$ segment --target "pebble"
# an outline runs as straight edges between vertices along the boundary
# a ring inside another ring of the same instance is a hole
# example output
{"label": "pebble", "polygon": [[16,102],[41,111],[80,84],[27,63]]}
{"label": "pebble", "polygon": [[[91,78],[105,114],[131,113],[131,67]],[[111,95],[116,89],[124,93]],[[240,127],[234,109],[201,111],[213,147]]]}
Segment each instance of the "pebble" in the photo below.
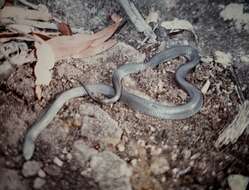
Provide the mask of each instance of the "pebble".
{"label": "pebble", "polygon": [[63,154],[67,154],[68,152],[66,147],[64,147],[62,151]]}
{"label": "pebble", "polygon": [[61,175],[61,168],[56,165],[48,165],[50,166],[46,166],[44,169],[46,173],[50,176],[54,176],[57,177]]}
{"label": "pebble", "polygon": [[109,151],[104,151],[93,156],[90,162],[90,166],[92,170],[93,177],[99,185],[100,189],[105,190],[111,190],[115,189],[124,190],[131,190],[130,178],[132,174],[132,170],[128,167],[126,162],[113,153]]}
{"label": "pebble", "polygon": [[162,148],[154,146],[151,146],[151,155],[156,156],[160,155],[162,152]]}
{"label": "pebble", "polygon": [[187,149],[185,150],[184,150],[183,154],[184,156],[185,161],[186,160],[190,158],[191,156],[191,150]]}
{"label": "pebble", "polygon": [[72,160],[72,154],[70,153],[69,152],[66,156],[67,160],[70,160],[68,161]]}
{"label": "pebble", "polygon": [[53,161],[57,166],[62,167],[63,165],[63,161],[62,161],[57,157],[55,157]]}
{"label": "pebble", "polygon": [[85,165],[86,162],[89,161],[92,156],[98,153],[99,152],[95,149],[91,148],[85,144],[86,143],[82,140],[79,140],[74,143],[72,153],[76,158],[82,165]]}
{"label": "pebble", "polygon": [[228,183],[231,189],[232,190],[246,190],[249,184],[249,177],[244,176],[240,175],[229,175],[228,178]]}
{"label": "pebble", "polygon": [[115,146],[120,142],[123,131],[121,129],[118,125],[118,122],[111,118],[111,116],[105,111],[98,106],[89,103],[80,106],[80,111],[81,115],[84,115],[82,120],[81,135],[85,137],[90,141],[98,141],[104,144],[105,145],[110,145],[110,144]]}
{"label": "pebble", "polygon": [[192,160],[195,160],[200,157],[201,154],[199,153],[194,154],[190,159]]}
{"label": "pebble", "polygon": [[27,177],[34,176],[36,175],[42,166],[42,163],[41,162],[33,161],[29,161],[25,162],[23,166],[22,171],[23,176]]}
{"label": "pebble", "polygon": [[150,167],[151,172],[156,175],[159,175],[164,173],[170,169],[170,167],[168,161],[167,162],[166,158],[162,157],[158,157],[154,158],[152,163]]}
{"label": "pebble", "polygon": [[118,151],[122,152],[125,151],[125,147],[124,144],[120,143],[122,144],[118,144],[117,147]]}
{"label": "pebble", "polygon": [[35,189],[41,189],[42,187],[43,186],[44,186],[46,182],[45,179],[43,179],[39,177],[38,177],[34,180],[33,187]]}
{"label": "pebble", "polygon": [[133,159],[132,161],[131,159],[131,164],[133,167],[137,165],[138,161],[137,159]]}
{"label": "pebble", "polygon": [[42,178],[45,178],[46,176],[46,174],[41,168],[38,172],[38,176]]}

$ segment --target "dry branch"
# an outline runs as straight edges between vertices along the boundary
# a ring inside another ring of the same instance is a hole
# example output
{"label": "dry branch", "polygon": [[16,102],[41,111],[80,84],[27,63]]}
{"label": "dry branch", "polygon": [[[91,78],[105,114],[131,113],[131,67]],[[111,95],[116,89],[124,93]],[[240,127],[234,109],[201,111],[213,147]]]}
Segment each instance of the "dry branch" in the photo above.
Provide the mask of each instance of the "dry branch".
{"label": "dry branch", "polygon": [[249,125],[249,101],[245,101],[240,107],[239,113],[236,116],[232,123],[221,133],[216,142],[215,145],[217,148],[230,143],[235,143],[238,139],[248,127]]}
{"label": "dry branch", "polygon": [[152,29],[145,21],[135,6],[134,3],[130,2],[130,0],[119,0],[120,3],[123,8],[129,17],[131,21],[135,26],[138,31],[144,33],[146,37],[150,38],[152,40],[156,40],[156,36]]}

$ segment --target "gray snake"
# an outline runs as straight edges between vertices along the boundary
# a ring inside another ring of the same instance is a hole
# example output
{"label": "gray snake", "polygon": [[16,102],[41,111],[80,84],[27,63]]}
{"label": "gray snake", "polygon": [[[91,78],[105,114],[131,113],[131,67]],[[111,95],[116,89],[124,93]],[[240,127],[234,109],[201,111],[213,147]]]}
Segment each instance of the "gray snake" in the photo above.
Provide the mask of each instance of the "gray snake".
{"label": "gray snake", "polygon": [[[199,63],[200,59],[197,49],[190,46],[176,46],[178,47],[173,47],[157,54],[152,57],[149,62],[137,64],[126,64],[121,66],[115,70],[112,77],[113,87],[103,84],[87,85],[84,87],[76,87],[68,90],[60,94],[50,106],[46,112],[40,117],[28,131],[25,137],[23,149],[23,155],[26,160],[30,159],[34,153],[35,145],[34,143],[41,131],[44,130],[64,104],[66,102],[73,98],[89,95],[89,92],[96,94],[101,94],[108,98],[103,100],[103,103],[112,103],[119,100],[126,104],[133,109],[142,113],[162,119],[184,119],[189,117],[200,111],[203,101],[203,95],[197,88],[185,80],[186,75]],[[166,61],[179,57],[179,56],[183,56],[187,59],[187,63],[181,65],[176,72],[176,80],[182,89],[189,95],[190,99],[186,104],[173,106],[167,106],[155,101],[142,98],[126,91],[122,87],[122,78],[130,74],[141,72],[148,68],[153,68]]]}

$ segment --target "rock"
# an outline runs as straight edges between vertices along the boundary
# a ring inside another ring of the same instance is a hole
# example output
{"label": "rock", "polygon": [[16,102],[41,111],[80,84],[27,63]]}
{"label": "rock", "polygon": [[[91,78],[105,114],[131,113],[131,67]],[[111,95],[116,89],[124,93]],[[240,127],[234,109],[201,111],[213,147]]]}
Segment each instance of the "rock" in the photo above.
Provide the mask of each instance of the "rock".
{"label": "rock", "polygon": [[122,152],[125,151],[125,147],[124,144],[120,143],[122,144],[118,144],[117,147],[118,151]]}
{"label": "rock", "polygon": [[187,149],[183,151],[183,156],[185,160],[186,160],[190,158],[192,153],[191,154],[191,150]]}
{"label": "rock", "polygon": [[107,151],[104,151],[93,156],[90,162],[90,166],[92,170],[92,174],[94,179],[99,183],[100,189],[105,190],[131,190],[131,185],[129,179],[132,173],[131,169],[127,166],[126,162],[121,159],[116,155],[111,152]]}
{"label": "rock", "polygon": [[63,165],[63,161],[62,161],[57,157],[55,157],[53,161],[57,166],[62,167]]}
{"label": "rock", "polygon": [[45,178],[46,176],[46,174],[41,168],[38,172],[38,176],[42,178]]}
{"label": "rock", "polygon": [[231,175],[229,176],[228,177],[228,183],[231,189],[232,190],[246,190],[248,185],[249,185],[249,177],[247,177],[240,175]]}
{"label": "rock", "polygon": [[27,185],[21,180],[21,176],[19,176],[17,171],[3,168],[0,168],[0,190],[25,190],[29,189]]}
{"label": "rock", "polygon": [[44,179],[43,179],[39,177],[38,177],[34,180],[33,187],[35,189],[41,189],[43,185],[44,186],[46,182]]}
{"label": "rock", "polygon": [[72,158],[72,154],[70,153],[69,152],[66,156],[66,157],[69,162]]}
{"label": "rock", "polygon": [[28,161],[24,163],[22,170],[22,174],[26,177],[35,176],[38,172],[42,166],[42,163],[41,162],[33,161]]}
{"label": "rock", "polygon": [[45,171],[48,175],[57,177],[61,175],[61,168],[56,165],[48,165],[50,166],[46,166],[44,169]]}
{"label": "rock", "polygon": [[197,154],[192,155],[190,159],[193,160],[195,160],[201,156],[201,154],[199,153],[195,153]]}
{"label": "rock", "polygon": [[115,146],[116,145],[120,142],[122,131],[119,127],[117,121],[113,120],[108,113],[103,110],[98,106],[91,104],[85,104],[80,106],[80,110],[81,114],[85,115],[83,118],[83,122],[81,129],[81,135],[87,137],[88,139],[89,140],[94,142],[99,141],[105,145],[111,144]]}
{"label": "rock", "polygon": [[94,149],[87,146],[84,142],[85,141],[79,140],[74,143],[72,153],[76,158],[82,165],[85,165],[86,162],[89,161],[92,156],[98,153],[98,151]]}
{"label": "rock", "polygon": [[150,167],[151,172],[156,175],[159,175],[164,173],[170,169],[170,167],[168,161],[163,157],[156,157],[152,162],[151,166]]}

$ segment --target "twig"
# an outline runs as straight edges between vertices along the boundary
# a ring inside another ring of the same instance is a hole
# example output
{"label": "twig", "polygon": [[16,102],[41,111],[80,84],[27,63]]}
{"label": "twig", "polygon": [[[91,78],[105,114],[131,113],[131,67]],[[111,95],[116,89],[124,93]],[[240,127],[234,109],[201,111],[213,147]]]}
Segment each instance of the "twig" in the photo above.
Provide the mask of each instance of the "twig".
{"label": "twig", "polygon": [[230,68],[231,73],[236,85],[236,91],[239,98],[241,104],[243,104],[243,103],[245,100],[245,98],[241,88],[241,85],[236,73],[233,66],[231,66],[231,70]]}
{"label": "twig", "polygon": [[231,124],[221,133],[216,142],[215,145],[217,148],[230,143],[235,143],[238,139],[243,133],[249,125],[249,101],[245,101],[240,107],[239,113],[236,116]]}
{"label": "twig", "polygon": [[134,3],[130,2],[130,0],[119,0],[120,3],[123,8],[129,17],[131,21],[135,26],[136,28],[139,32],[143,32],[145,35],[145,36],[154,41],[156,40],[156,36],[152,29],[145,21],[135,6]]}

